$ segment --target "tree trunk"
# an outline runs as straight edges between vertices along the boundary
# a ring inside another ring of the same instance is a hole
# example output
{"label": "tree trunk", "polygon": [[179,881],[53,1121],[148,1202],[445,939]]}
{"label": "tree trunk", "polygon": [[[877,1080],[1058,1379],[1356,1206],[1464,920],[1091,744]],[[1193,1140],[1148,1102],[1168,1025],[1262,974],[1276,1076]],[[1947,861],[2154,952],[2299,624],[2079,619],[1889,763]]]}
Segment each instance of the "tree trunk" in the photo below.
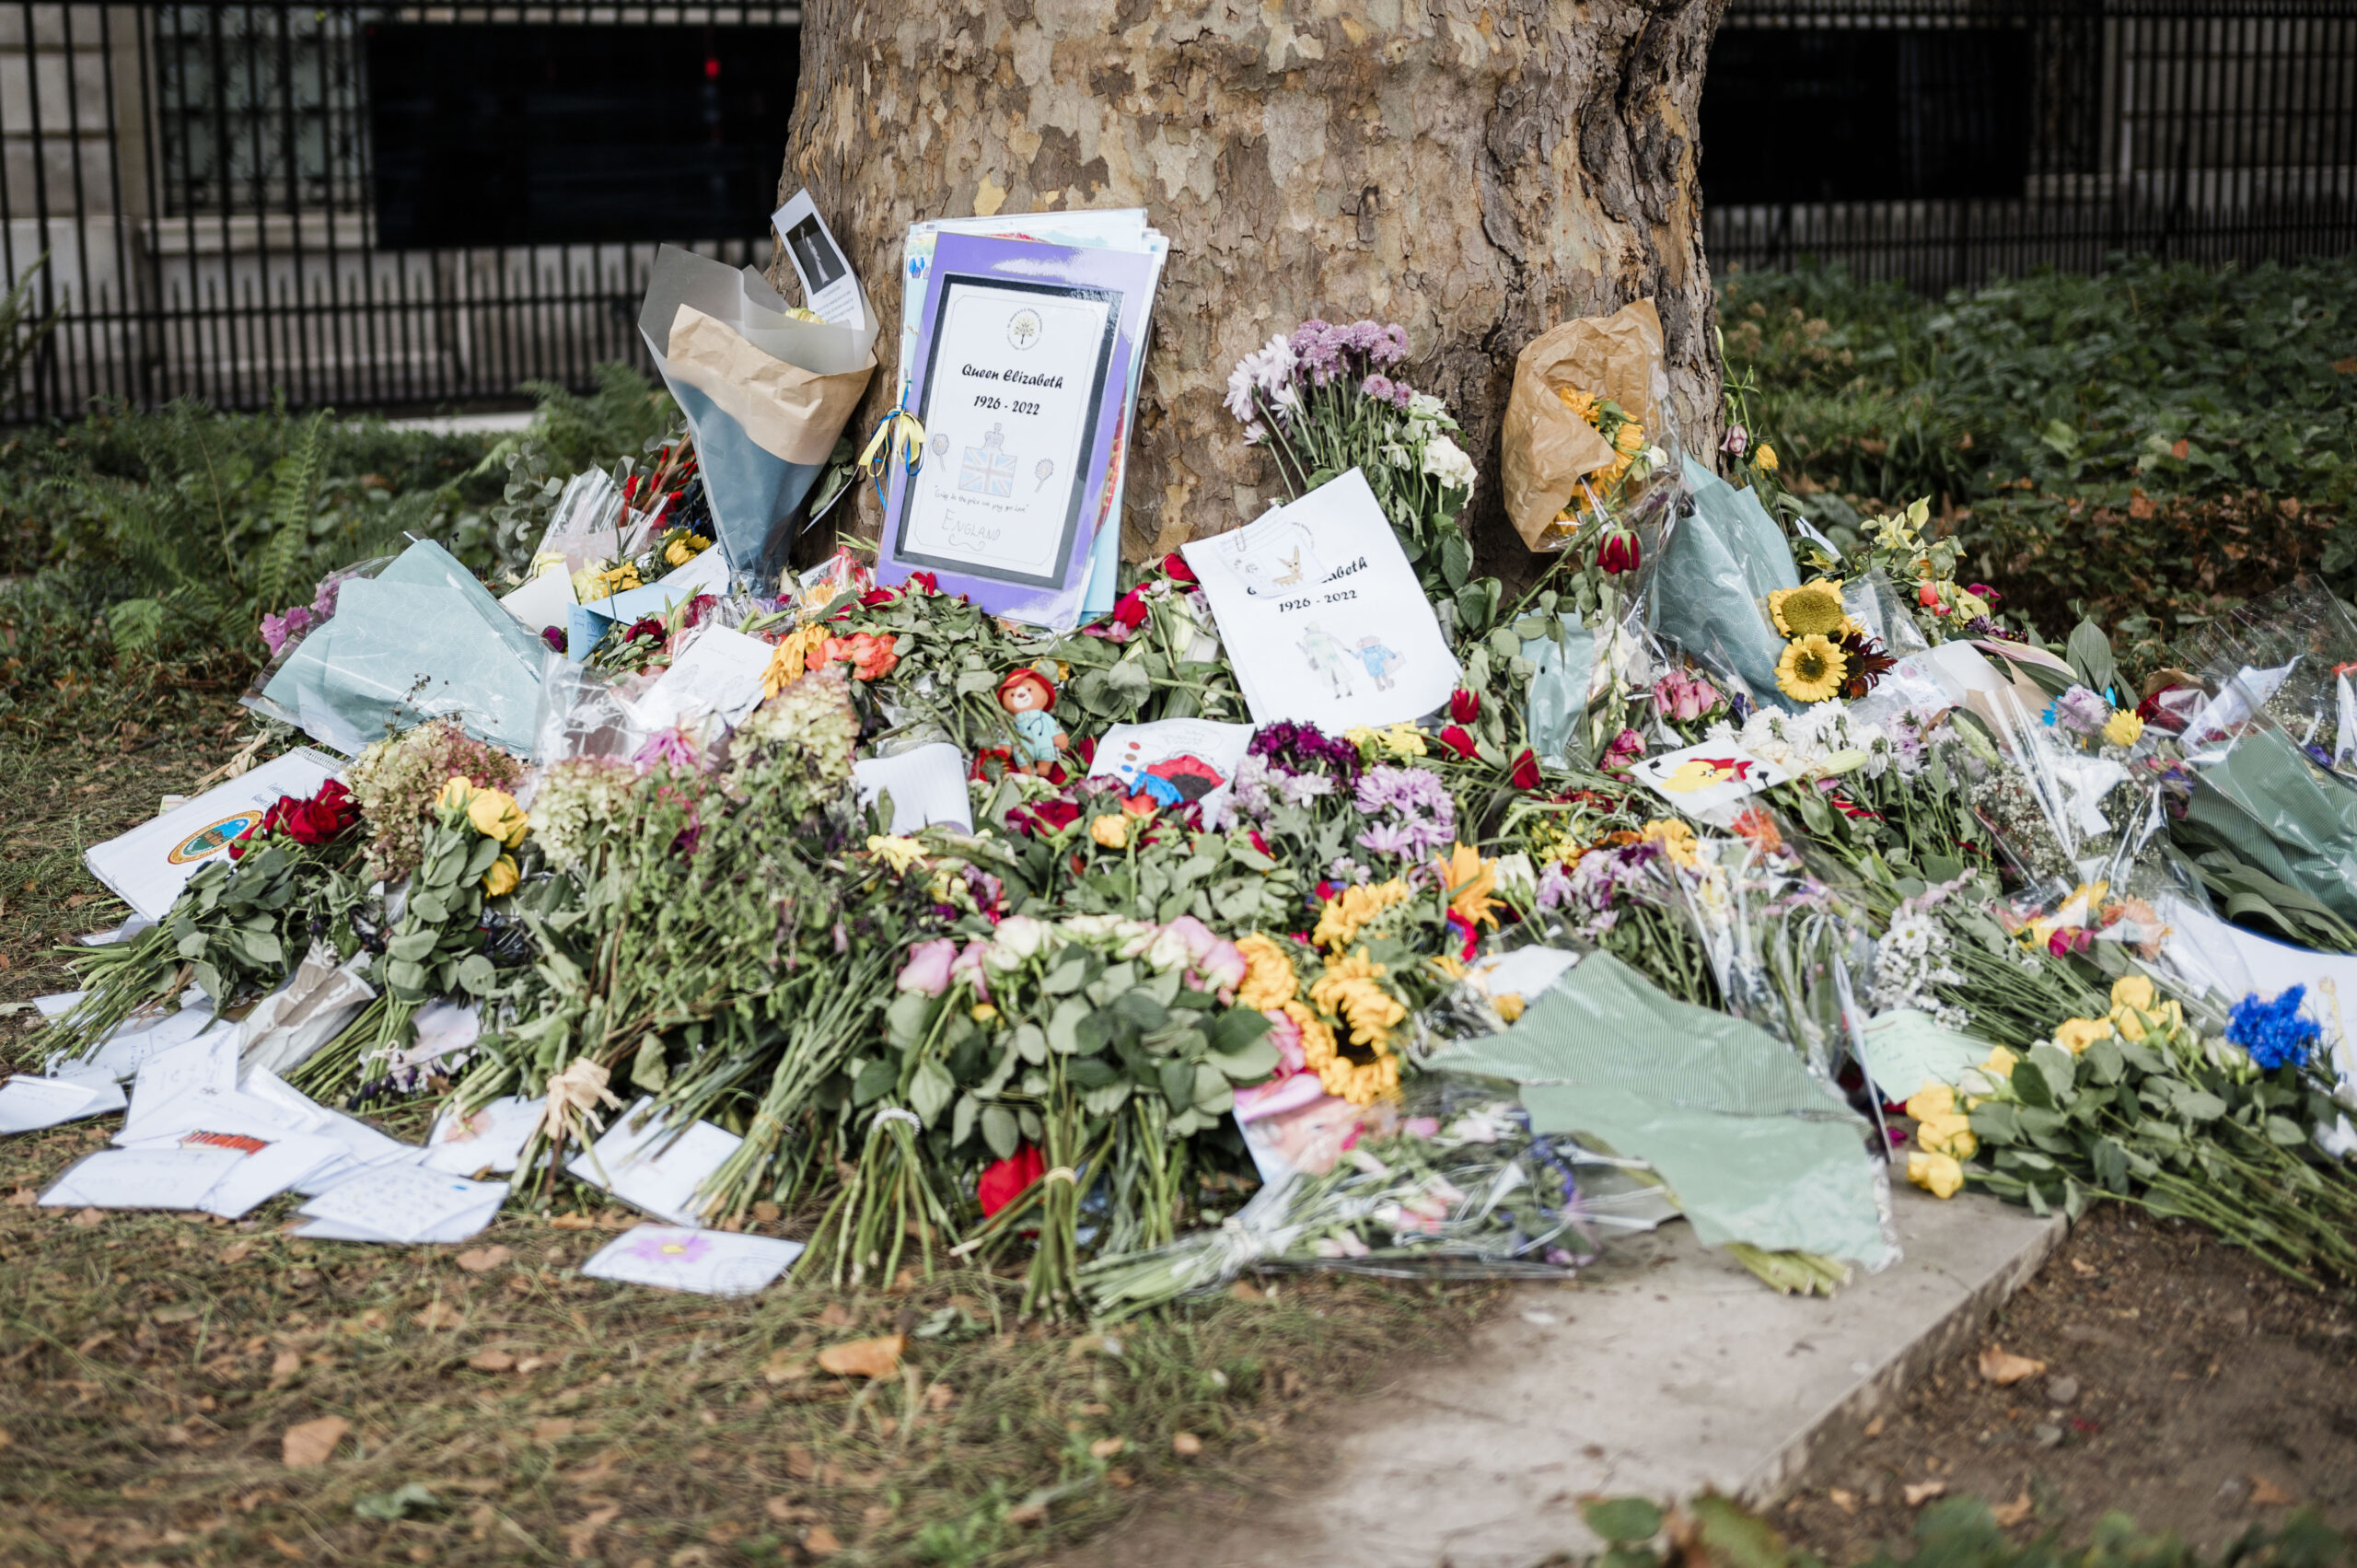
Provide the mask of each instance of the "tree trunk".
{"label": "tree trunk", "polygon": [[[1411,384],[1446,398],[1482,473],[1470,517],[1483,569],[1517,579],[1533,565],[1498,505],[1498,432],[1518,350],[1551,324],[1654,296],[1662,318],[1678,429],[1690,449],[1710,450],[1721,427],[1719,364],[1700,226],[1698,108],[1707,54],[1725,0],[1385,0],[1360,8],[1312,0],[808,0],[783,195],[807,184],[884,315],[883,372],[855,421],[862,436],[888,405],[900,305],[898,265],[905,226],[917,218],[1140,204],[1171,240],[1132,447],[1123,545],[1134,560],[1240,524],[1283,493],[1276,476],[1223,405],[1226,377],[1237,358],[1306,318],[1396,319],[1410,332]],[[863,532],[881,525],[872,492],[863,496]],[[772,273],[792,297],[792,273],[780,253]]]}

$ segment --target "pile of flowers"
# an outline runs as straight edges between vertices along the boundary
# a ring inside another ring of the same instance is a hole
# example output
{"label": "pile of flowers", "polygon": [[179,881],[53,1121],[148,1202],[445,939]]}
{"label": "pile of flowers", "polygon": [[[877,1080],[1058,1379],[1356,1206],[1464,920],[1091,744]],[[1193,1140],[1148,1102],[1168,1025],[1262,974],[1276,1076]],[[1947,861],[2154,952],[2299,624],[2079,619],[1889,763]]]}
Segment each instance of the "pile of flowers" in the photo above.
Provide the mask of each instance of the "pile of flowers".
{"label": "pile of flowers", "polygon": [[[783,598],[712,594],[609,633],[577,680],[618,706],[707,623],[767,640],[770,658],[751,709],[644,734],[626,726],[528,768],[445,718],[381,740],[311,799],[277,801],[152,932],[87,958],[90,1000],[48,1042],[79,1051],[193,981],[223,1005],[266,993],[314,950],[366,976],[378,999],[294,1074],[308,1091],[352,1105],[517,1096],[550,1105],[517,1179],[518,1202],[547,1204],[601,1094],[725,1126],[742,1141],[693,1200],[706,1222],[814,1214],[812,1265],[851,1281],[970,1264],[1021,1272],[1034,1310],[1131,1309],[1253,1261],[1572,1268],[1595,1250],[1588,1204],[1643,1173],[1541,1136],[1494,1084],[1452,1088],[1422,1067],[1436,1034],[1515,1028],[1535,998],[1486,977],[1524,947],[1608,954],[1675,1000],[1745,1018],[1867,1110],[1878,1090],[1852,1054],[1868,1016],[1907,1014],[1979,1065],[1910,1095],[1898,1127],[1908,1177],[1942,1196],[1969,1186],[2064,1211],[2104,1193],[2202,1218],[2299,1273],[2351,1272],[2351,1183],[2315,1142],[2341,1114],[2317,992],[2221,998],[2170,967],[2169,923],[2211,876],[2225,908],[2290,910],[2313,935],[2338,918],[2287,851],[2265,876],[2212,846],[2192,872],[2165,851],[2206,798],[2213,759],[2183,747],[2192,698],[2138,712],[2121,701],[2098,633],[2057,656],[1994,638],[1995,595],[1956,583],[1953,542],[1925,540],[1920,505],[1876,522],[1862,558],[1735,606],[1783,639],[1771,686],[1656,636],[1635,531],[1617,525],[1517,600],[1474,575],[1460,516],[1475,477],[1445,403],[1410,385],[1399,326],[1310,321],[1248,355],[1229,383],[1229,409],[1292,491],[1361,467],[1436,602],[1466,678],[1440,711],[1331,735],[1302,722],[1257,725],[1237,765],[1147,779],[1091,776],[1113,726],[1251,716],[1193,575],[1177,555],[1131,570],[1110,612],[1066,635],[1001,621],[921,575],[883,586],[847,554]],[[714,547],[691,450],[679,445],[627,483],[629,552],[582,570],[585,599],[655,579]],[[1909,647],[1965,636],[2048,691],[2045,708],[1967,716],[1905,680],[1860,614]],[[962,757],[967,821],[896,829],[853,767],[946,741]],[[1589,488],[1675,487],[1681,464],[1614,403],[1562,394],[1617,454]],[[2219,717],[2235,741],[2287,738],[2282,766],[2307,770],[2323,724],[2323,681]],[[471,1054],[421,1071],[408,1055],[416,1013],[436,1002],[475,1012]],[[334,583],[264,628],[280,644],[332,608]],[[1251,1227],[1221,1225],[1272,1159],[1283,1167]],[[1772,450],[1738,427],[1727,454],[1772,473]],[[2357,864],[2357,844],[2324,834],[2316,854]],[[2179,687],[2213,704],[2235,674]]]}

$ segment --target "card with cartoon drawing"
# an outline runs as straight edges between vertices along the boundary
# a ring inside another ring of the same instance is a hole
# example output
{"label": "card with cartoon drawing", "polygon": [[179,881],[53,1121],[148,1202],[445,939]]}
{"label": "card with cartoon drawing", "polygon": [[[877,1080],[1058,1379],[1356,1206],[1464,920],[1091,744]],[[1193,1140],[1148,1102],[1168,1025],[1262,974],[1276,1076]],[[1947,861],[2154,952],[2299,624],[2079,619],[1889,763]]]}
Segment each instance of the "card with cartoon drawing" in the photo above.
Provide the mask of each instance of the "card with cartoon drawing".
{"label": "card with cartoon drawing", "polygon": [[1631,774],[1689,816],[1701,818],[1730,807],[1748,796],[1795,776],[1789,770],[1751,755],[1736,746],[1707,743],[1646,758],[1631,765]]}
{"label": "card with cartoon drawing", "polygon": [[1314,724],[1329,734],[1412,720],[1433,712],[1446,701],[1461,672],[1439,629],[1437,619],[1363,473],[1354,469],[1242,528],[1181,547],[1201,580],[1256,725],[1289,720]]}

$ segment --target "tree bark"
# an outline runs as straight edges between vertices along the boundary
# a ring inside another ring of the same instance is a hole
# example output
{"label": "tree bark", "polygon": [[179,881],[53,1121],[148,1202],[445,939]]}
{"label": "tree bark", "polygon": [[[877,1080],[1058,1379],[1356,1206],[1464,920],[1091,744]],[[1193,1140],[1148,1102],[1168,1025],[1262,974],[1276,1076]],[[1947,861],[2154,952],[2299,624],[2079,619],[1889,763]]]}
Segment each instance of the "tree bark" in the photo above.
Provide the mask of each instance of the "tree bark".
{"label": "tree bark", "polygon": [[[1533,565],[1498,505],[1498,431],[1518,350],[1556,322],[1654,296],[1662,319],[1678,430],[1690,449],[1711,450],[1721,428],[1720,374],[1700,219],[1698,107],[1708,50],[1725,0],[807,0],[800,78],[781,195],[809,186],[884,316],[884,369],[855,422],[862,436],[888,404],[900,307],[898,265],[905,226],[923,217],[1141,204],[1171,241],[1131,450],[1123,546],[1133,560],[1241,524],[1283,493],[1275,474],[1222,404],[1226,377],[1237,358],[1306,318],[1396,319],[1411,335],[1410,382],[1449,401],[1483,476],[1469,517],[1483,569],[1517,579]],[[872,492],[863,496],[863,532],[881,526]],[[792,273],[780,252],[771,273],[792,296]]]}

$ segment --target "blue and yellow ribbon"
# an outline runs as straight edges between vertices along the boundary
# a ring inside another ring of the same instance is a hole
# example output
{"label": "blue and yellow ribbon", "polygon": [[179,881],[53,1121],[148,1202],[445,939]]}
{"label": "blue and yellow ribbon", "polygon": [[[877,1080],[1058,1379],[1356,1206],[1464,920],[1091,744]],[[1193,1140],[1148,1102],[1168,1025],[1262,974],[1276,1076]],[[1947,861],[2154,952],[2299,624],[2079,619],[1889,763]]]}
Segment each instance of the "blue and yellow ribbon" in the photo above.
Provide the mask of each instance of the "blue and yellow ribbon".
{"label": "blue and yellow ribbon", "polygon": [[912,479],[922,467],[925,433],[923,423],[904,407],[895,407],[881,417],[859,459],[859,468],[874,481],[880,504],[887,504],[886,476],[896,459],[907,475]]}

